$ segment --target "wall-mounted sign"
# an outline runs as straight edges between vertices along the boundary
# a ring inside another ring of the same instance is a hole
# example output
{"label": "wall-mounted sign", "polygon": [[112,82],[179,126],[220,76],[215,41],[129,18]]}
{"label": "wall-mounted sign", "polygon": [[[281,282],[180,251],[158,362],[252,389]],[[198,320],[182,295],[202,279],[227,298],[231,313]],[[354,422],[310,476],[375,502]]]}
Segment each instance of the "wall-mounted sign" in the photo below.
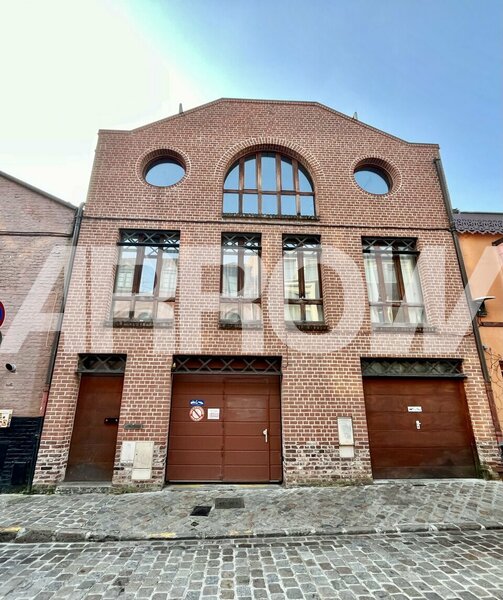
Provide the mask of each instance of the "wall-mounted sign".
{"label": "wall-mounted sign", "polygon": [[191,420],[196,422],[200,421],[204,418],[204,414],[205,414],[204,408],[197,406],[196,407],[192,407],[189,411],[189,416]]}
{"label": "wall-mounted sign", "polygon": [[208,408],[208,420],[219,420],[220,418],[220,409],[218,408]]}
{"label": "wall-mounted sign", "polygon": [[142,430],[144,426],[143,427],[143,423],[142,423],[129,422],[124,424],[124,429],[127,430]]}
{"label": "wall-mounted sign", "polygon": [[0,428],[8,428],[10,425],[13,412],[13,410],[11,409],[2,409],[4,410],[0,410]]}
{"label": "wall-mounted sign", "polygon": [[337,421],[338,423],[339,445],[342,446],[354,446],[353,422],[351,417],[338,417]]}
{"label": "wall-mounted sign", "polygon": [[422,412],[422,407],[420,406],[408,406],[408,412],[413,413],[418,413]]}
{"label": "wall-mounted sign", "polygon": [[5,318],[5,308],[2,302],[0,302],[0,325],[1,327],[3,323]]}
{"label": "wall-mounted sign", "polygon": [[204,406],[205,402],[204,400],[198,399],[193,399],[189,401],[190,406]]}

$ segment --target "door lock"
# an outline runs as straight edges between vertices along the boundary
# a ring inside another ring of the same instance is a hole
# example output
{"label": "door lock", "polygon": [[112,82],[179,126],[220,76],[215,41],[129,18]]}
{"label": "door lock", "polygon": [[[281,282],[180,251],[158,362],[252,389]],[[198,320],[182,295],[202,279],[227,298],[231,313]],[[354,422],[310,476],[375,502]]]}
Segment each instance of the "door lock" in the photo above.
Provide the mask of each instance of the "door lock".
{"label": "door lock", "polygon": [[416,420],[416,429],[419,430],[421,429],[421,422],[418,420]]}
{"label": "door lock", "polygon": [[268,443],[268,429],[264,429],[262,433],[263,434],[265,439],[265,443]]}

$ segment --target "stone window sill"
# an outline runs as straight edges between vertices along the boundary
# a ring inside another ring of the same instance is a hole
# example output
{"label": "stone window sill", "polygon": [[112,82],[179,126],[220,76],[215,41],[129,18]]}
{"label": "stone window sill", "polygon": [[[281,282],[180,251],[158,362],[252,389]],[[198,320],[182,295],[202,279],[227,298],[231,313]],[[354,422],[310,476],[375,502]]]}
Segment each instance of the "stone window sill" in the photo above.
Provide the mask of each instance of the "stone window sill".
{"label": "stone window sill", "polygon": [[372,324],[372,331],[380,333],[437,333],[437,328],[433,326],[425,325],[380,325]]}
{"label": "stone window sill", "polygon": [[174,324],[174,320],[164,321],[147,321],[125,320],[109,320],[105,322],[105,326],[109,327],[118,328],[138,328],[142,329],[165,328],[172,328]]}
{"label": "stone window sill", "polygon": [[251,219],[259,219],[281,221],[281,220],[294,221],[312,221],[316,222],[320,220],[319,216],[297,215],[266,215],[262,214],[238,213],[222,213],[222,217],[225,219],[234,219],[238,218]]}
{"label": "stone window sill", "polygon": [[325,323],[299,322],[286,321],[285,323],[286,329],[294,331],[297,330],[309,332],[327,332],[330,330],[329,326]]}
{"label": "stone window sill", "polygon": [[262,330],[262,323],[237,323],[225,321],[219,321],[219,328],[222,330]]}

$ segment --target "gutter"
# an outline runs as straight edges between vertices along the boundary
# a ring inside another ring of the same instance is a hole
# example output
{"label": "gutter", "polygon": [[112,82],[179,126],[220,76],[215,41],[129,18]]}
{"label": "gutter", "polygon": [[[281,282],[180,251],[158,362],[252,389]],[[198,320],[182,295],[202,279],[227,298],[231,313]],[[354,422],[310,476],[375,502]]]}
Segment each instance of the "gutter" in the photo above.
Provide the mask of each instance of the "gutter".
{"label": "gutter", "polygon": [[52,381],[57,353],[61,336],[62,325],[74,263],[81,226],[85,204],[84,202],[78,207],[74,220],[70,255],[64,281],[63,293],[56,329],[56,334],[52,346],[48,369],[45,384],[45,389],[41,407],[42,413],[42,422],[33,456],[32,464],[28,483],[27,492],[31,493],[38,454],[40,446],[43,427],[49,391]]}
{"label": "gutter", "polygon": [[503,441],[503,434],[499,420],[495,403],[490,373],[486,363],[484,350],[478,326],[474,317],[473,312],[474,303],[468,283],[468,278],[465,265],[463,258],[455,224],[449,192],[441,159],[436,157],[433,161],[435,165],[440,184],[446,210],[449,221],[449,227],[453,240],[458,263],[466,297],[472,317],[471,322],[475,342],[484,380],[490,410],[497,440],[500,447]]}

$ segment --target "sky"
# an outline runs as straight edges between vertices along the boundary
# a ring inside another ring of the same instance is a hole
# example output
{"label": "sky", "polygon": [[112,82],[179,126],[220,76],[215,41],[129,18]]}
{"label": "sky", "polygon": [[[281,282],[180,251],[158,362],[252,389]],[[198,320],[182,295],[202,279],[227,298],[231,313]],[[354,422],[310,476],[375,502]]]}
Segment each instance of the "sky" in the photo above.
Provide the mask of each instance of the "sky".
{"label": "sky", "polygon": [[0,47],[1,65],[0,122],[0,170],[75,204],[85,201],[98,129],[130,129],[177,113],[180,102],[186,110],[221,97],[318,101],[351,116],[357,111],[360,120],[409,141],[439,143],[453,205],[462,210],[503,212],[503,2],[499,0],[29,0],[0,0]]}

